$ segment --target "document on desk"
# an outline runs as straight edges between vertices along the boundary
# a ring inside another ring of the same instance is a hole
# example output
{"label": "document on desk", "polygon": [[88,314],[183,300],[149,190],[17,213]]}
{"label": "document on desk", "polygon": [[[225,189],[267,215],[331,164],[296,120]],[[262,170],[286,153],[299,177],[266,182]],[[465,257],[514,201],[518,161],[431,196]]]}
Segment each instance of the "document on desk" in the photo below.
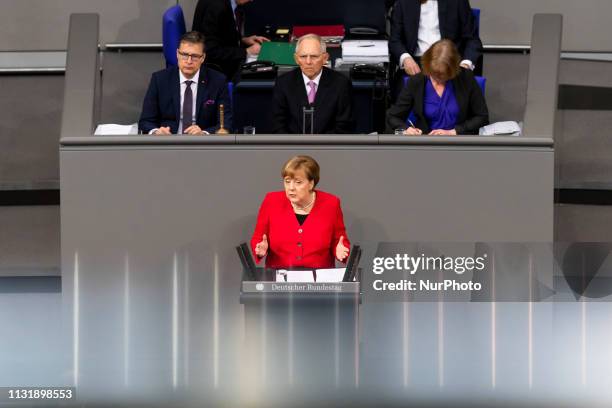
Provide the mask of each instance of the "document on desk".
{"label": "document on desk", "polygon": [[99,124],[96,128],[94,135],[133,135],[138,134],[138,125],[139,124],[135,123],[130,125],[108,124]]}
{"label": "document on desk", "polygon": [[316,269],[316,282],[322,282],[333,283],[342,282],[345,272],[346,268],[332,268],[328,269]]}
{"label": "document on desk", "polygon": [[479,135],[492,136],[490,135],[507,136],[520,136],[522,133],[522,124],[518,123],[514,121],[504,121],[500,122],[496,122],[480,128]]}
{"label": "document on desk", "polygon": [[310,282],[315,283],[313,272],[312,270],[277,270],[276,281],[279,282]]}
{"label": "document on desk", "polygon": [[389,62],[388,47],[388,42],[385,40],[346,40],[342,42],[342,54],[343,62],[350,63],[358,62],[371,63]]}

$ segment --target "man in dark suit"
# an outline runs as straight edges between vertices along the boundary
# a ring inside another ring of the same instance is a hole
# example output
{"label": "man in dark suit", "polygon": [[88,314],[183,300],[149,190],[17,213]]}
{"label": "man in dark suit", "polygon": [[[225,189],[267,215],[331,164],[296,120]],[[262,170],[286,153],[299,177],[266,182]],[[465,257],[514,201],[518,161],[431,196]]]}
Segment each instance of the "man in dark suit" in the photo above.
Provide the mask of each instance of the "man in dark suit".
{"label": "man in dark suit", "polygon": [[305,128],[303,118],[304,114],[304,108],[314,108],[314,117],[312,133],[319,134],[329,133],[342,134],[354,132],[355,123],[353,113],[352,85],[348,78],[341,74],[324,67],[328,60],[325,44],[319,36],[312,34],[301,37],[298,41],[294,57],[299,67],[294,70],[279,77],[275,83],[272,106],[272,133],[297,134],[302,133],[306,128],[306,133],[311,133],[310,124],[308,118]]}
{"label": "man in dark suit", "polygon": [[206,47],[208,58],[207,63],[223,72],[229,79],[233,80],[241,65],[247,59],[247,55],[258,56],[262,41],[269,41],[266,37],[254,36],[242,37],[243,15],[241,6],[253,0],[226,0],[199,0],[194,15],[192,30],[202,33],[206,39]]}
{"label": "man in dark suit", "polygon": [[482,53],[482,42],[476,34],[475,27],[469,0],[397,0],[392,14],[391,35],[389,43],[389,50],[393,62],[408,75],[415,75],[421,72],[419,64],[420,58],[432,44],[442,39],[448,39],[454,42],[462,57],[461,66],[473,70],[475,65]]}
{"label": "man in dark suit", "polygon": [[225,117],[224,127],[231,130],[232,118],[231,108],[225,75],[201,66],[206,58],[203,36],[197,32],[189,32],[182,36],[177,53],[178,67],[172,67],[156,72],[152,76],[143,104],[142,112],[139,122],[139,128],[143,133],[164,135],[175,134],[200,134],[215,133],[218,129],[219,109],[220,105],[224,105]]}

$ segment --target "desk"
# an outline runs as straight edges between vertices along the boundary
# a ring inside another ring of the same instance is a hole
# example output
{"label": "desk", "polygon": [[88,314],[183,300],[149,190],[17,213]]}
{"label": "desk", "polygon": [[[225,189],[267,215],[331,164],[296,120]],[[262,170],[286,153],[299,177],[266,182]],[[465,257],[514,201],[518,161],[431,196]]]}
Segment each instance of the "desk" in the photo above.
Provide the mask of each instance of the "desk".
{"label": "desk", "polygon": [[[258,81],[250,80],[236,83],[234,94],[234,109],[233,113],[234,127],[239,134],[245,126],[255,126],[258,133],[265,134],[271,131],[270,120],[270,107],[272,102],[274,81]],[[356,133],[370,133],[376,131],[383,133],[384,129],[384,119],[386,104],[387,81],[353,81],[354,103],[354,115],[356,119]]]}
{"label": "desk", "polygon": [[[84,134],[82,138],[61,139],[61,189],[62,291],[69,322],[76,312],[80,337],[79,389],[96,388],[102,379],[115,379],[123,385],[122,336],[130,344],[129,381],[146,383],[146,388],[163,390],[171,384],[211,387],[216,383],[234,390],[247,388],[251,383],[241,381],[245,358],[254,353],[248,341],[247,311],[238,298],[242,282],[241,265],[234,246],[250,239],[260,204],[267,192],[282,190],[281,165],[294,154],[310,154],[321,164],[321,189],[341,197],[348,237],[366,248],[368,243],[420,241],[445,242],[545,242],[553,240],[553,200],[554,154],[552,140],[521,137],[420,137],[353,135],[289,136],[285,135],[171,136],[96,137]],[[359,307],[359,332],[360,384],[376,387],[380,382],[400,388],[404,377],[402,334],[404,318],[403,304],[364,304]],[[437,385],[436,371],[421,371],[436,360],[436,307],[410,306],[415,312],[410,321],[423,343],[416,344],[410,358],[423,381]],[[446,369],[449,375],[464,369],[456,355],[469,356],[484,364],[491,359],[479,344],[466,340],[447,344]],[[446,312],[449,324],[466,320],[455,303]],[[473,333],[464,327],[446,330],[450,338]],[[525,367],[499,364],[514,377],[525,371]],[[484,319],[475,337],[486,339],[491,330]],[[373,252],[364,251],[360,266],[371,265]],[[481,388],[487,379],[467,377]],[[123,329],[126,320],[136,325],[132,331]],[[325,310],[317,306],[316,317]]]}

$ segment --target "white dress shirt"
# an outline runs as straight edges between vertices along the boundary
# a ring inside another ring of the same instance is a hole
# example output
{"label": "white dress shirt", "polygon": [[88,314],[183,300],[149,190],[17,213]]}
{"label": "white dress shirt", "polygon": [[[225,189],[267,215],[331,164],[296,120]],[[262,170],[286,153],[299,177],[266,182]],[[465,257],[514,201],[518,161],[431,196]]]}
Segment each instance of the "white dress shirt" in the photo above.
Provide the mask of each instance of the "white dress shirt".
{"label": "white dress shirt", "polygon": [[419,23],[418,34],[417,47],[415,55],[421,57],[433,44],[441,39],[438,2],[437,0],[428,0],[427,2],[421,5],[421,11]]}
{"label": "white dress shirt", "polygon": [[[178,127],[177,134],[183,134],[183,130],[182,126],[183,120],[183,105],[185,92],[187,87],[186,82],[189,79],[184,76],[179,69],[180,93],[180,103],[179,114],[180,114]],[[192,123],[196,123],[197,94],[199,78],[200,71],[198,70],[195,74],[191,80],[192,81],[191,88],[193,97],[192,110]],[[160,128],[155,128],[150,131],[149,134],[154,134]]]}
{"label": "white dress shirt", "polygon": [[[421,57],[433,44],[441,39],[438,0],[428,0],[423,4],[421,4],[421,9],[418,32],[417,47],[415,54],[415,56]],[[400,56],[399,62],[400,67],[404,68],[404,62],[406,58],[413,57],[409,53],[405,53]],[[466,65],[473,70],[474,68],[473,63],[469,60],[462,60],[461,64]]]}

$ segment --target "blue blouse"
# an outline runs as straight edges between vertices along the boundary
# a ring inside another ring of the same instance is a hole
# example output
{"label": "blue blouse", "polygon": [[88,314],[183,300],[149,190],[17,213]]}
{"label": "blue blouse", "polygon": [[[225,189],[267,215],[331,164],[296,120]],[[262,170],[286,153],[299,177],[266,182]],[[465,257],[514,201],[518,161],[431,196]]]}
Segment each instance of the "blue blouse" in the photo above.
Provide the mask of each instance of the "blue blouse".
{"label": "blue blouse", "polygon": [[442,96],[438,95],[434,88],[430,78],[427,78],[425,86],[424,105],[424,115],[432,130],[437,129],[452,130],[456,126],[459,113],[459,109],[456,98],[454,87],[452,81],[447,81]]}

